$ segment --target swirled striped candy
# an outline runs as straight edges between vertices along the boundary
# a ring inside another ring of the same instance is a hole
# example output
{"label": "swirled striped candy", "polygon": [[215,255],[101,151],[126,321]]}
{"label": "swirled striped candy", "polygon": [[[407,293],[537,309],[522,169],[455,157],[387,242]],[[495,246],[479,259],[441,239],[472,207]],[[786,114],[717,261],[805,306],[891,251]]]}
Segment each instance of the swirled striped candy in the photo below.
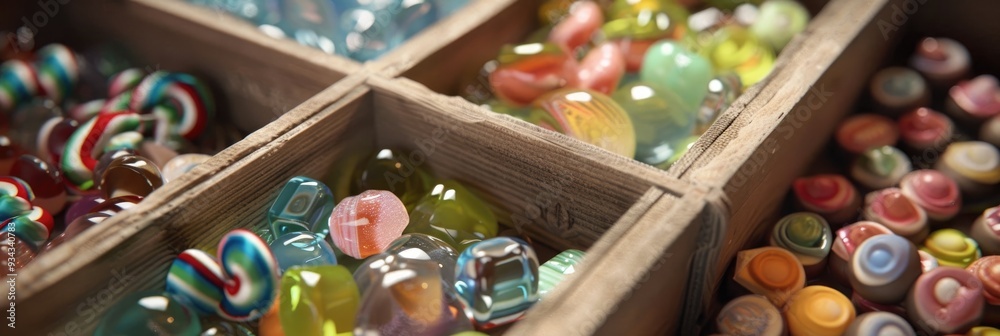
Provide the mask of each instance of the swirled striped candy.
{"label": "swirled striped candy", "polygon": [[78,59],[74,52],[65,46],[60,44],[51,44],[39,50],[37,60],[35,66],[40,92],[49,98],[56,102],[61,102],[72,92],[78,80],[80,73],[80,64]]}
{"label": "swirled striped candy", "polygon": [[101,112],[102,108],[107,104],[107,101],[103,99],[96,99],[76,106],[68,110],[68,117],[78,122],[86,122]]}
{"label": "swirled striped candy", "polygon": [[32,66],[25,62],[20,60],[11,60],[0,65],[0,110],[9,111],[15,109],[21,104],[30,100],[39,92],[39,86],[35,72]]}
{"label": "swirled striped candy", "polygon": [[34,199],[34,195],[27,183],[17,177],[7,176],[2,176],[0,179],[0,221],[23,215],[31,211],[32,207],[30,202]]}
{"label": "swirled striped candy", "polygon": [[204,314],[216,314],[230,320],[239,321],[248,321],[257,319],[269,310],[275,300],[279,283],[277,263],[266,243],[258,236],[247,230],[237,229],[229,233],[221,239],[218,249],[219,260],[200,250],[193,249],[185,250],[174,261],[168,274],[166,290],[193,308]]}
{"label": "swirled striped candy", "polygon": [[9,232],[13,234],[22,241],[30,245],[37,250],[47,241],[54,227],[54,220],[50,213],[39,207],[35,206],[29,213],[7,220],[2,227],[4,232]]}
{"label": "swirled striped candy", "polygon": [[832,230],[826,220],[818,214],[809,212],[801,212],[788,215],[779,220],[774,227],[770,240],[770,244],[787,250],[796,256],[806,270],[807,274],[814,275],[822,271],[833,242]]}
{"label": "swirled striped candy", "polygon": [[[196,139],[204,130],[208,120],[214,113],[214,102],[210,92],[204,84],[193,76],[182,73],[172,73],[161,71],[157,71],[145,77],[133,92],[130,106],[132,110],[142,113],[148,112],[162,114],[171,124],[172,132],[188,139]],[[174,109],[156,107],[171,104],[177,105]]]}
{"label": "swirled striped candy", "polygon": [[79,127],[70,138],[66,146],[61,164],[61,169],[72,184],[82,190],[87,190],[94,186],[93,171],[103,150],[107,145],[112,137],[120,133],[139,130],[141,129],[140,119],[139,115],[133,112],[122,111],[113,113],[102,113]]}
{"label": "swirled striped candy", "polygon": [[114,75],[109,82],[109,88],[108,97],[114,97],[130,91],[138,86],[146,75],[143,70],[136,68],[131,68],[122,71]]}

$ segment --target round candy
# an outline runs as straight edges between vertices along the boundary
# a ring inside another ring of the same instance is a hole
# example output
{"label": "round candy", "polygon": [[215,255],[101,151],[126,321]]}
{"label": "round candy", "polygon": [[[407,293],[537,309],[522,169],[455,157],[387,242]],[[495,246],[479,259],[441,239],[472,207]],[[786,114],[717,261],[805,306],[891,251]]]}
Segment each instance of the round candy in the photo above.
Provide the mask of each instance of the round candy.
{"label": "round candy", "polygon": [[893,234],[893,232],[884,226],[878,223],[869,221],[860,221],[853,224],[845,226],[837,231],[834,237],[834,241],[831,248],[832,254],[830,260],[830,268],[833,274],[839,280],[845,283],[849,282],[848,275],[851,260],[855,250],[866,240],[872,237],[882,234]]}
{"label": "round candy", "polygon": [[610,18],[601,29],[605,39],[615,44],[625,56],[628,72],[636,72],[640,70],[646,53],[653,44],[662,39],[682,40],[687,32],[687,23],[689,14],[686,9],[671,2],[656,1],[653,6],[644,6],[638,3],[628,3],[624,0],[618,0],[612,7],[611,14],[616,16]]}
{"label": "round candy", "polygon": [[883,146],[866,150],[854,163],[851,168],[851,176],[857,181],[864,186],[871,189],[878,189],[887,188],[898,184],[904,175],[910,172],[912,168],[909,158],[899,149],[891,146]]}
{"label": "round candy", "polygon": [[[351,173],[350,195],[356,195],[368,190],[388,190],[394,194],[411,210],[413,206],[425,196],[432,186],[433,179],[424,166],[414,165],[413,155],[402,150],[385,148],[378,151]],[[337,188],[338,193],[334,194],[339,198],[350,196],[340,194],[341,188]]]}
{"label": "round candy", "polygon": [[[281,299],[279,309],[280,322],[285,335],[332,335],[353,331],[361,297],[350,273],[343,265],[324,265],[293,268],[284,273],[281,280]],[[405,277],[405,271],[398,274]]]}
{"label": "round candy", "polygon": [[987,304],[995,306],[1000,306],[1000,256],[986,256],[975,261],[967,267],[967,271],[976,276],[983,283],[983,294]]}
{"label": "round candy", "polygon": [[619,49],[614,45],[610,43],[604,43],[593,49],[584,57],[579,66],[576,82],[577,87],[596,91],[605,94],[611,94],[619,85],[619,83],[625,73],[625,62],[624,57]]}
{"label": "round candy", "polygon": [[426,234],[416,233],[409,233],[401,236],[390,244],[382,254],[368,258],[354,271],[354,278],[361,293],[366,293],[372,282],[371,273],[365,273],[370,269],[380,268],[391,258],[398,258],[435,261],[441,274],[441,279],[450,287],[454,283],[455,273],[455,266],[458,256],[458,252],[442,240]]}
{"label": "round candy", "polygon": [[841,223],[849,221],[857,217],[857,210],[860,206],[861,198],[853,184],[841,175],[829,174],[827,175],[818,175],[799,178],[794,181],[792,187],[796,196],[795,201],[802,209],[822,215],[827,220],[834,223]]}
{"label": "round candy", "polygon": [[975,240],[968,237],[960,231],[951,228],[938,230],[930,234],[927,238],[922,249],[938,259],[939,265],[964,268],[977,259],[981,257],[981,253]]}
{"label": "round candy", "polygon": [[369,190],[355,196],[345,198],[335,207],[329,219],[330,239],[342,252],[357,259],[362,259],[375,254],[383,252],[391,242],[400,236],[409,221],[409,217],[405,207],[398,197],[387,191],[377,190]]}
{"label": "round candy", "polygon": [[[22,268],[34,258],[45,242],[50,236],[54,227],[54,220],[50,214],[42,208],[36,206],[27,214],[13,218],[8,219],[0,225],[0,229],[9,234],[6,239],[0,241],[0,246],[3,246],[3,253],[8,256],[14,258],[13,268],[18,269]],[[13,247],[13,251],[8,249]]]}
{"label": "round candy", "polygon": [[10,176],[0,176],[0,220],[4,220],[26,214],[31,211],[32,207],[31,201],[34,201],[34,195],[29,185],[19,178]]}
{"label": "round candy", "polygon": [[788,303],[785,307],[784,314],[791,335],[842,335],[854,320],[856,316],[855,310],[850,300],[845,296],[834,289],[823,286],[810,286],[802,289],[789,299]]}
{"label": "round candy", "polygon": [[917,330],[927,334],[951,334],[965,331],[974,326],[980,321],[984,306],[983,285],[974,275],[960,268],[946,267],[939,267],[920,276],[911,288],[906,300],[906,307],[909,320],[915,324]]}
{"label": "round candy", "polygon": [[955,142],[948,146],[941,158],[936,164],[935,169],[940,171],[954,180],[965,195],[975,197],[986,194],[1000,182],[1000,152],[991,144],[978,141]]}
{"label": "round candy", "polygon": [[101,213],[111,216],[135,206],[142,201],[142,197],[133,195],[127,195],[106,200],[90,209],[88,213]]}
{"label": "round candy", "polygon": [[920,258],[917,248],[909,241],[902,237],[895,235],[878,235],[864,241],[853,254],[850,265],[849,280],[854,291],[868,301],[881,304],[893,304],[901,302],[906,296],[908,287],[922,274]]}
{"label": "round candy", "polygon": [[887,227],[896,234],[904,237],[915,243],[921,243],[929,232],[929,228],[925,211],[904,195],[899,188],[889,188],[869,193],[866,197],[863,217],[867,220],[879,223]]}
{"label": "round candy", "polygon": [[36,64],[35,65],[40,92],[45,94],[49,98],[56,102],[61,102],[72,93],[80,75],[80,60],[70,49],[63,45],[59,44],[50,44],[38,51]]}
{"label": "round candy", "polygon": [[845,336],[891,335],[904,336],[916,336],[915,332],[908,322],[900,316],[887,312],[870,312],[858,316],[846,331]]}
{"label": "round candy", "polygon": [[726,304],[719,313],[716,319],[716,324],[720,333],[727,335],[749,335],[772,336],[780,336],[785,334],[784,322],[780,311],[764,297],[759,295],[745,295],[732,300]]}
{"label": "round candy", "polygon": [[120,157],[138,155],[134,149],[126,148],[104,152],[99,159],[97,164],[94,169],[94,179],[95,185],[101,185],[103,174],[107,169],[111,162]]}
{"label": "round candy", "polygon": [[44,208],[50,213],[60,213],[66,203],[66,190],[64,186],[63,181],[58,169],[44,161],[34,156],[28,155],[23,155],[14,164],[11,169],[11,175],[19,178],[26,182],[30,187],[35,197],[31,204]]}
{"label": "round candy", "polygon": [[737,254],[736,271],[734,277],[735,281],[755,294],[764,295],[776,306],[783,306],[789,296],[804,287],[806,276],[802,265],[794,254],[784,249],[776,247],[766,247],[742,251]]}
{"label": "round candy", "polygon": [[248,321],[258,319],[271,308],[278,290],[278,265],[266,243],[250,231],[239,229],[230,232],[221,239],[218,248],[219,260],[200,250],[192,249],[185,250],[176,258],[171,266],[167,279],[166,290],[187,305],[204,314],[216,314],[232,321]]}
{"label": "round candy", "polygon": [[916,71],[902,67],[889,67],[877,72],[870,82],[870,92],[875,101],[883,108],[891,112],[897,112],[929,105],[930,99],[930,91],[924,79]]}
{"label": "round candy", "polygon": [[546,122],[534,122],[609,151],[629,158],[634,157],[636,146],[636,136],[632,121],[626,111],[610,98],[600,93],[587,90],[571,89],[565,89],[552,92],[538,99],[535,104],[546,112],[543,116]]}
{"label": "round candy", "polygon": [[462,303],[470,310],[474,325],[481,329],[488,329],[513,322],[522,317],[527,309],[531,307],[538,299],[538,262],[536,254],[529,244],[519,239],[508,237],[495,237],[472,245],[460,254],[456,266],[456,275],[455,288]]}
{"label": "round candy", "polygon": [[0,111],[11,111],[23,104],[31,100],[40,90],[35,71],[32,66],[25,62],[20,60],[10,60],[0,65]]}
{"label": "round candy", "polygon": [[901,192],[915,203],[925,210],[930,219],[936,221],[947,221],[956,215],[962,206],[961,195],[956,183],[947,176],[935,170],[917,170],[905,175],[900,183]]}
{"label": "round candy", "polygon": [[196,313],[169,295],[165,295],[156,291],[143,291],[126,295],[107,310],[101,319],[94,333],[96,335],[198,335],[202,330],[201,323]]}
{"label": "round candy", "polygon": [[[159,115],[170,122],[171,133],[178,135],[190,140],[196,139],[205,129],[209,119],[213,116],[215,107],[213,98],[210,92],[202,82],[193,76],[181,73],[170,73],[162,71],[158,71],[146,76],[143,80],[134,90],[130,105],[131,109],[142,113],[149,112]],[[171,106],[168,108],[162,106]]]}
{"label": "round candy", "polygon": [[40,253],[48,253],[59,246],[90,228],[102,222],[110,217],[110,215],[106,213],[89,213],[75,219],[67,225],[64,231],[58,235],[51,238],[41,251]]}
{"label": "round candy", "polygon": [[685,106],[680,98],[672,93],[657,88],[648,83],[640,82],[635,82],[622,86],[612,97],[627,113],[635,129],[635,134],[637,142],[636,147],[635,159],[651,165],[657,165],[667,161],[675,154],[681,151],[681,145],[684,139],[692,134],[696,120],[696,110],[689,106]]}
{"label": "round candy", "polygon": [[898,125],[903,142],[908,146],[916,150],[931,150],[942,147],[949,142],[950,142],[954,131],[954,126],[949,118],[942,114],[928,108],[919,108],[904,115],[899,118]]}
{"label": "round candy", "polygon": [[51,163],[56,163],[61,162],[61,158],[65,150],[66,145],[69,139],[79,126],[79,122],[73,119],[60,117],[50,119],[42,128],[39,132],[38,137],[38,147],[39,157],[44,160]]}
{"label": "round candy", "polygon": [[495,94],[506,103],[516,106],[524,106],[530,104],[545,93],[573,84],[577,75],[577,63],[561,47],[550,43],[534,43],[514,46],[505,44],[498,57],[499,65],[489,76],[489,81]]}
{"label": "round candy", "polygon": [[920,72],[935,86],[941,88],[946,88],[952,85],[967,74],[970,68],[970,56],[968,50],[960,43],[954,40],[946,38],[925,38],[919,44],[910,61],[910,66]]}
{"label": "round candy", "polygon": [[107,200],[97,194],[93,194],[89,195],[85,195],[68,207],[65,214],[65,223],[71,223],[78,218],[89,213],[91,209],[106,201]]}
{"label": "round candy", "polygon": [[130,195],[145,197],[163,185],[163,181],[159,169],[150,161],[143,157],[135,155],[126,155],[115,159],[110,162],[101,179],[100,189],[104,197],[108,199]]}
{"label": "round candy", "polygon": [[[666,40],[661,40],[648,49],[640,73],[641,80],[652,84],[660,89],[672,92],[682,99],[687,106],[699,106],[704,100],[708,93],[708,85],[713,77],[713,67],[709,60],[696,53],[689,50],[678,42]],[[749,85],[744,80],[743,85]]]}
{"label": "round candy", "polygon": [[845,120],[839,125],[835,136],[839,146],[849,153],[854,154],[861,154],[870,149],[885,146],[891,146],[895,144],[899,137],[899,133],[894,122],[890,119],[883,116],[871,114],[857,114]]}
{"label": "round candy", "polygon": [[948,100],[945,107],[946,111],[957,119],[968,121],[970,120],[979,122],[1000,114],[1000,84],[994,75],[981,75],[969,81],[964,81],[955,86],[950,89]]}
{"label": "round candy", "polygon": [[68,180],[75,186],[82,190],[91,189],[94,185],[93,171],[97,164],[102,151],[113,136],[120,133],[137,130],[141,128],[139,115],[134,112],[120,112],[102,113],[79,127],[69,139],[62,157],[61,168]]}
{"label": "round candy", "polygon": [[572,52],[585,44],[590,40],[592,35],[599,29],[604,21],[603,13],[599,5],[594,2],[588,1],[581,1],[580,3],[570,7],[569,15],[559,23],[555,25],[549,35],[549,41],[559,46],[568,52]]}
{"label": "round candy", "polygon": [[300,232],[292,232],[281,236],[275,239],[269,246],[278,263],[280,274],[293,267],[302,266],[336,265],[337,261],[334,250],[323,238],[314,233]]}
{"label": "round candy", "polygon": [[832,233],[828,223],[818,214],[806,212],[801,212],[788,215],[779,220],[775,226],[770,237],[770,245],[783,248],[793,253],[804,267],[808,275],[816,275],[821,272],[826,264],[826,260],[832,244]]}
{"label": "round candy", "polygon": [[713,33],[710,43],[702,52],[712,63],[716,71],[732,71],[738,75],[744,87],[748,87],[764,79],[771,71],[774,65],[775,53],[772,46],[768,43],[761,40],[744,27],[734,24],[728,24]]}
{"label": "round candy", "polygon": [[403,232],[410,233],[421,233],[436,237],[459,251],[479,241],[497,236],[498,230],[497,221],[495,216],[487,204],[468,189],[455,180],[448,180],[436,185],[413,209],[410,213],[410,222]]}
{"label": "round candy", "polygon": [[165,164],[162,167],[161,171],[165,183],[178,179],[181,176],[191,170],[198,165],[203,163],[211,159],[211,155],[193,153],[191,154],[181,154],[171,159]]}
{"label": "round candy", "polygon": [[1000,255],[1000,207],[994,207],[986,210],[981,215],[974,223],[971,230],[970,235],[979,245],[985,255]]}
{"label": "round candy", "polygon": [[760,6],[758,17],[749,28],[751,32],[763,41],[768,43],[773,49],[779,51],[785,47],[795,35],[805,30],[810,20],[810,15],[807,9],[803,5],[796,1],[784,0],[772,0],[763,2]]}

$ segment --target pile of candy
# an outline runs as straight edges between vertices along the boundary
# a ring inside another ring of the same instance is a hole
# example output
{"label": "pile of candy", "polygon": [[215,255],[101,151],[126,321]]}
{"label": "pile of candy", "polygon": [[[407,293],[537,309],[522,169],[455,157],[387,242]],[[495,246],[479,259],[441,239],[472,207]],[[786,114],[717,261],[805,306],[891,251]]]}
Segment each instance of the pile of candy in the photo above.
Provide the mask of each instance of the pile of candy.
{"label": "pile of candy", "polygon": [[278,38],[287,37],[330,54],[337,54],[361,61],[373,60],[388,52],[440,19],[446,17],[465,5],[467,0],[236,0],[186,0],[191,3],[226,12],[249,21],[265,33]]}
{"label": "pile of candy", "polygon": [[241,322],[259,320],[258,335],[483,335],[474,330],[487,330],[516,321],[569,274],[585,255],[579,250],[567,250],[541,265],[531,245],[516,237],[498,236],[498,222],[486,203],[454,179],[437,183],[425,169],[409,165],[398,150],[382,149],[347,174],[334,174],[331,185],[349,194],[334,205],[334,192],[322,181],[300,176],[291,178],[280,191],[266,214],[270,225],[260,235],[238,228],[222,238],[214,255],[199,249],[186,249],[172,262],[163,292],[140,292],[125,298],[109,309],[100,323],[95,335],[143,334],[162,329],[176,335],[218,334],[219,330],[246,335],[251,331],[225,321]]}
{"label": "pile of candy", "polygon": [[[139,202],[154,190],[209,158],[206,154],[177,154],[192,149],[191,142],[204,133],[214,113],[213,97],[204,85],[192,75],[159,71],[148,73],[138,69],[127,69],[114,75],[108,83],[88,84],[89,88],[80,87],[86,78],[102,80],[95,61],[84,58],[63,45],[52,44],[22,58],[9,60],[0,66],[0,161],[0,228],[14,234],[14,239],[3,239],[3,253],[15,259],[15,269],[21,269],[39,253],[50,250],[90,227]],[[81,102],[77,100],[99,90],[93,86],[105,88],[108,98]]]}
{"label": "pile of candy", "polygon": [[[768,0],[757,6],[747,3],[730,12],[712,6],[693,14],[673,0],[616,0],[603,7],[596,2],[581,0],[547,0],[540,9],[542,27],[523,44],[504,46],[496,60],[489,62],[462,86],[462,95],[472,102],[570,136],[622,155],[665,169],[682,156],[688,148],[746,88],[766,77],[772,69],[776,54],[798,33],[804,30],[810,15],[798,2],[787,0]],[[746,1],[729,1],[733,4]]]}
{"label": "pile of candy", "polygon": [[[854,161],[845,174],[823,174],[799,178],[793,183],[792,196],[799,211],[785,216],[774,226],[769,246],[739,252],[733,279],[753,294],[737,297],[725,306],[716,319],[718,332],[733,335],[781,335],[786,329],[793,335],[893,335],[940,334],[997,335],[1000,324],[1000,207],[997,198],[1000,181],[1000,155],[994,125],[1000,122],[1000,89],[994,76],[984,75],[967,80],[970,70],[969,54],[961,44],[950,39],[930,38],[922,40],[910,62],[912,68],[894,67],[877,72],[870,85],[878,114],[857,114],[845,120],[836,132],[837,155]],[[966,141],[967,134],[980,134],[981,141]],[[945,93],[947,99],[934,101],[930,97]],[[947,115],[933,110],[943,105]],[[913,170],[914,166],[935,168]],[[896,121],[882,115],[898,116]]]}

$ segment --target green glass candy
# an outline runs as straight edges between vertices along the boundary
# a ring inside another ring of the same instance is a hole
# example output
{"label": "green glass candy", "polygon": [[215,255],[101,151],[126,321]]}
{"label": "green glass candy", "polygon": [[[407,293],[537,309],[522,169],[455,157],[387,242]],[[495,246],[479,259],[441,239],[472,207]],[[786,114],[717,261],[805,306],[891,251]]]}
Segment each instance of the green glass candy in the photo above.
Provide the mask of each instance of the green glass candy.
{"label": "green glass candy", "polygon": [[775,54],[771,45],[759,39],[744,27],[733,24],[729,24],[713,33],[709,46],[701,50],[702,54],[710,60],[716,71],[732,71],[738,75],[744,87],[748,87],[758,82],[767,76],[774,66]]}
{"label": "green glass candy", "polygon": [[352,175],[351,194],[356,195],[367,190],[387,190],[398,196],[409,211],[429,189],[433,180],[431,176],[422,165],[426,159],[422,154],[413,154],[418,152],[407,152],[397,149],[382,149],[363,163]]}
{"label": "green glass candy", "polygon": [[284,273],[281,283],[279,314],[282,328],[286,335],[323,336],[353,331],[355,319],[360,302],[360,295],[351,272],[341,265],[324,265],[292,268]]}
{"label": "green glass candy", "polygon": [[636,4],[630,4],[633,0],[618,0],[613,3],[608,20],[602,28],[606,38],[612,40],[620,38],[645,39],[659,39],[668,38],[677,40],[682,38],[687,33],[687,21],[690,14],[683,7],[668,1],[647,1],[641,0]]}
{"label": "green glass candy", "polygon": [[803,5],[796,1],[790,0],[770,0],[765,2],[761,5],[757,19],[750,27],[751,32],[763,41],[769,43],[774,50],[781,50],[797,34],[805,30],[810,20],[810,15],[807,9]]}
{"label": "green glass candy", "polygon": [[576,272],[576,265],[580,263],[586,255],[583,251],[573,249],[569,249],[564,251],[542,264],[539,269],[539,295],[543,297],[549,292],[553,290],[566,276]]}
{"label": "green glass candy", "polygon": [[643,82],[637,82],[621,88],[613,94],[612,98],[627,112],[635,129],[636,141],[635,159],[651,165],[656,165],[664,163],[672,157],[683,143],[684,139],[691,135],[694,129],[697,113],[695,107],[684,105],[683,100],[672,93]]}
{"label": "green glass candy", "polygon": [[470,245],[485,239],[496,237],[498,230],[498,226],[496,217],[486,204],[474,194],[456,181],[448,180],[433,187],[432,191],[421,200],[410,213],[410,222],[403,233],[423,233],[442,240],[460,252]]}
{"label": "green glass candy", "polygon": [[670,159],[663,163],[655,166],[664,170],[668,169],[684,155],[699,138],[697,135],[693,135],[681,140],[676,147],[678,149]]}
{"label": "green glass candy", "polygon": [[124,297],[107,310],[98,325],[94,333],[95,336],[140,335],[188,335],[195,336],[201,333],[202,327],[197,315],[194,311],[186,307],[171,297],[160,292],[152,291],[143,291],[130,294]]}
{"label": "green glass candy", "polygon": [[703,101],[708,93],[708,86],[713,76],[713,67],[707,59],[693,52],[678,42],[670,41],[660,41],[653,45],[647,52],[640,73],[641,80],[659,88],[673,93],[682,99],[685,106],[699,106]]}

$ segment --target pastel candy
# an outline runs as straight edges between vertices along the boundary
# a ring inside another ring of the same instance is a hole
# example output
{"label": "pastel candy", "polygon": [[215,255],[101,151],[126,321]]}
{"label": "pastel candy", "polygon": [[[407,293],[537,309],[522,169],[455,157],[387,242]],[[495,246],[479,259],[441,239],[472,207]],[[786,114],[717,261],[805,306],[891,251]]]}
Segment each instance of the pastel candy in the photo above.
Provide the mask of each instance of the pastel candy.
{"label": "pastel candy", "polygon": [[910,65],[927,78],[935,87],[946,88],[952,85],[968,73],[970,66],[970,56],[968,50],[960,43],[954,40],[946,38],[925,38],[919,43],[915,52],[910,60]]}
{"label": "pastel candy", "polygon": [[159,169],[150,161],[143,157],[135,155],[127,155],[115,159],[110,162],[101,179],[100,188],[103,196],[108,199],[131,195],[145,197],[163,185],[163,181]]}
{"label": "pastel candy", "polygon": [[882,224],[898,235],[905,237],[915,243],[921,243],[929,233],[929,227],[926,212],[903,194],[899,188],[889,188],[869,193],[865,198],[865,207],[863,213],[863,219]]}
{"label": "pastel candy", "polygon": [[849,277],[851,286],[857,294],[869,301],[881,304],[893,304],[901,302],[906,296],[908,287],[922,274],[920,257],[913,243],[898,235],[879,235],[866,240],[860,245],[851,258]]}
{"label": "pastel candy", "polygon": [[585,252],[573,249],[569,249],[560,253],[551,259],[542,264],[539,269],[539,294],[540,298],[544,298],[547,294],[556,288],[567,276],[575,273],[578,265],[585,258]]}
{"label": "pastel candy", "polygon": [[331,335],[352,331],[360,302],[360,294],[349,271],[342,265],[324,265],[295,268],[288,271],[282,276],[279,313],[282,329],[286,335]]}
{"label": "pastel candy", "polygon": [[932,255],[925,251],[922,250],[918,251],[919,255],[920,255],[922,271],[925,273],[936,268],[940,266],[938,260]]}
{"label": "pastel candy", "polygon": [[17,177],[9,176],[0,176],[0,220],[4,220],[23,215],[31,211],[32,207],[31,201],[34,201],[34,195],[30,187],[27,183]]}
{"label": "pastel candy", "polygon": [[306,231],[323,232],[327,230],[326,226],[335,205],[333,194],[327,186],[321,182],[307,177],[297,176],[290,179],[282,188],[268,212],[268,221],[274,236],[280,236],[291,233]]}
{"label": "pastel candy", "polygon": [[834,242],[831,249],[832,253],[830,261],[830,267],[833,273],[842,281],[848,283],[848,277],[850,262],[855,251],[864,241],[878,235],[885,234],[893,234],[891,230],[880,224],[875,222],[865,221],[861,221],[850,225],[845,226],[837,231],[834,237]]}
{"label": "pastel candy", "polygon": [[657,165],[667,161],[675,154],[682,151],[683,140],[690,135],[694,129],[696,120],[696,109],[692,106],[686,106],[681,98],[670,92],[656,87],[649,83],[639,81],[624,85],[614,93],[612,97],[628,114],[635,129],[636,142],[635,159],[648,164]]}
{"label": "pastel candy", "polygon": [[983,295],[987,304],[994,306],[995,310],[1000,304],[1000,256],[993,255],[981,258],[975,261],[968,266],[966,270],[978,278],[983,285]]}
{"label": "pastel candy", "polygon": [[137,113],[130,112],[114,112],[110,113],[102,113],[79,127],[70,138],[62,156],[63,160],[60,167],[69,181],[81,190],[87,190],[94,187],[94,181],[93,171],[104,148],[113,136],[120,133],[140,129],[140,119]]}
{"label": "pastel candy", "polygon": [[382,267],[392,260],[398,259],[428,260],[437,264],[437,268],[444,285],[451,287],[455,279],[455,267],[458,257],[458,252],[445,242],[435,237],[419,233],[412,233],[403,235],[391,243],[383,253],[366,259],[355,271],[353,276],[360,292],[365,293],[376,280],[374,275],[378,273],[377,269]]}
{"label": "pastel candy", "polygon": [[783,248],[793,253],[806,270],[808,274],[815,275],[821,272],[824,266],[832,244],[832,231],[825,219],[814,213],[800,212],[785,216],[776,223],[770,237],[770,245]]}
{"label": "pastel candy", "polygon": [[689,50],[681,44],[671,41],[659,41],[648,49],[639,77],[644,81],[648,82],[664,90],[672,92],[683,99],[686,106],[699,106],[704,100],[708,93],[709,82],[713,79],[713,69],[709,60]]}
{"label": "pastel candy", "polygon": [[804,287],[806,278],[804,268],[795,255],[784,249],[776,247],[764,247],[755,249],[741,251],[737,254],[736,269],[734,276],[735,281],[753,293],[765,296],[776,306],[783,306],[792,294]]}
{"label": "pastel candy", "polygon": [[218,248],[219,260],[200,250],[192,249],[185,250],[176,258],[171,266],[167,279],[166,291],[185,304],[203,314],[217,315],[233,321],[249,321],[259,319],[273,304],[278,288],[278,264],[264,241],[250,231],[238,229],[225,234],[220,241]]}
{"label": "pastel candy", "polygon": [[354,326],[356,334],[405,335],[444,335],[473,330],[468,310],[458,299],[451,283],[443,281],[438,263],[432,260],[404,258],[386,257],[379,267],[359,268],[355,275],[362,272],[362,277],[371,279],[370,284],[363,292],[362,299]]}
{"label": "pastel candy", "polygon": [[945,266],[964,268],[982,256],[981,252],[976,241],[968,237],[960,231],[948,228],[935,231],[928,236],[921,249],[926,252],[937,258],[940,265]]}
{"label": "pastel candy", "polygon": [[617,154],[628,157],[634,157],[636,145],[636,136],[632,121],[626,111],[609,97],[603,94],[588,90],[572,89],[562,89],[550,93],[538,99],[535,104],[547,113],[543,116],[550,122],[546,123],[536,123]]}
{"label": "pastel candy", "polygon": [[599,5],[594,2],[588,1],[582,1],[570,8],[569,15],[563,20],[554,26],[549,36],[549,41],[558,45],[566,51],[571,52],[588,42],[593,34],[599,29],[604,20],[603,14]]}
{"label": "pastel candy", "polygon": [[950,89],[949,94],[949,98],[945,107],[946,111],[957,119],[962,120],[974,120],[979,122],[1000,114],[1000,84],[994,75],[981,75],[971,80],[961,82]]}
{"label": "pastel candy", "polygon": [[926,108],[919,108],[900,117],[898,123],[898,127],[900,131],[903,142],[911,148],[918,150],[927,150],[939,148],[951,141],[954,133],[954,126],[950,119],[943,115],[933,110]]}
{"label": "pastel candy", "polygon": [[795,197],[796,204],[805,210],[816,213],[822,216],[828,221],[836,223],[846,222],[857,217],[857,210],[860,206],[861,198],[853,184],[841,175],[831,174],[825,174],[798,178],[794,181],[792,187]]}
{"label": "pastel candy", "polygon": [[322,237],[310,232],[291,232],[278,237],[272,242],[269,246],[278,263],[280,274],[293,267],[304,266],[336,265],[337,261],[334,250]]}
{"label": "pastel candy", "polygon": [[991,144],[979,141],[968,141],[964,142],[956,142],[949,145],[940,159],[935,166],[935,169],[940,171],[954,180],[965,195],[971,197],[976,197],[985,195],[1000,182],[1000,151]]}
{"label": "pastel candy", "polygon": [[196,313],[176,299],[168,295],[155,291],[142,291],[126,295],[105,311],[98,324],[94,336],[131,335],[171,335],[198,336],[202,330],[202,325]]}
{"label": "pastel candy", "polygon": [[489,75],[489,81],[497,97],[506,103],[516,106],[524,106],[529,104],[546,93],[575,83],[577,73],[577,63],[567,52],[557,45],[549,43],[533,43],[520,45],[505,45],[498,56],[499,66]]}
{"label": "pastel candy", "polygon": [[961,193],[956,183],[947,176],[935,170],[917,170],[905,175],[900,183],[901,192],[919,206],[924,209],[930,219],[937,221],[947,221],[957,214],[962,205]]}
{"label": "pastel candy", "polygon": [[895,122],[888,118],[880,115],[870,114],[857,114],[846,119],[838,126],[835,137],[840,147],[850,154],[861,154],[872,148],[878,147],[895,145],[899,138],[899,131],[896,126]]}
{"label": "pastel candy", "polygon": [[381,252],[385,250],[391,242],[400,236],[409,221],[409,217],[403,204],[397,197],[390,192],[379,190],[369,190],[355,196],[345,198],[335,207],[329,218],[330,239],[342,252],[357,259],[362,259]]}
{"label": "pastel candy", "polygon": [[516,238],[506,237],[498,237],[485,240],[470,247],[460,254],[456,268],[456,289],[462,303],[472,311],[473,324],[480,329],[489,329],[516,321],[539,299],[538,289],[539,279],[538,261],[534,251],[527,243]]}
{"label": "pastel candy", "polygon": [[756,295],[745,295],[732,300],[723,307],[716,318],[716,324],[719,332],[728,335],[749,335],[772,336],[780,336],[785,334],[784,321],[780,311],[764,296]]}
{"label": "pastel candy", "polygon": [[884,312],[871,312],[859,315],[845,332],[845,336],[885,335],[912,336],[916,336],[916,333],[907,321],[901,317],[892,313]]}
{"label": "pastel candy", "polygon": [[809,286],[800,290],[790,298],[784,310],[784,314],[791,335],[814,335],[818,336],[829,335],[840,335],[844,333],[856,317],[856,312],[850,300],[844,295],[832,288],[823,286]]}
{"label": "pastel candy", "polygon": [[576,81],[576,85],[580,88],[593,90],[605,94],[611,94],[618,86],[620,81],[625,73],[625,60],[620,50],[614,45],[610,43],[604,43],[589,51],[580,63]]}
{"label": "pastel candy", "polygon": [[[142,113],[147,112],[158,114],[170,122],[171,133],[179,135],[187,139],[196,139],[205,129],[209,120],[213,117],[215,110],[214,99],[205,85],[195,77],[188,74],[158,71],[146,76],[143,80],[134,90],[130,105],[131,109]],[[172,105],[171,108],[155,108],[163,105]]]}
{"label": "pastel candy", "polygon": [[914,70],[903,67],[890,67],[879,71],[873,77],[870,84],[870,92],[872,96],[879,105],[891,112],[897,112],[929,105],[930,99],[930,92],[926,81]]}
{"label": "pastel candy", "polygon": [[468,246],[484,239],[495,237],[498,232],[497,219],[486,203],[458,182],[453,180],[448,180],[435,186],[413,209],[410,213],[410,221],[404,232],[409,233],[421,233],[430,235],[443,241],[458,251],[464,250]]}
{"label": "pastel candy", "polygon": [[851,167],[851,176],[857,181],[866,187],[872,189],[878,189],[887,188],[898,184],[904,175],[908,173],[912,170],[912,165],[908,157],[900,149],[890,146],[883,146],[874,148],[864,151]]}
{"label": "pastel candy", "polygon": [[984,306],[983,285],[974,275],[960,268],[948,267],[939,267],[920,276],[911,288],[906,300],[906,310],[910,321],[914,323],[916,331],[928,334],[949,334],[962,332],[978,324],[981,319]]}
{"label": "pastel candy", "polygon": [[994,207],[986,210],[981,215],[974,223],[971,230],[970,235],[979,245],[985,255],[1000,255],[1000,207]]}

